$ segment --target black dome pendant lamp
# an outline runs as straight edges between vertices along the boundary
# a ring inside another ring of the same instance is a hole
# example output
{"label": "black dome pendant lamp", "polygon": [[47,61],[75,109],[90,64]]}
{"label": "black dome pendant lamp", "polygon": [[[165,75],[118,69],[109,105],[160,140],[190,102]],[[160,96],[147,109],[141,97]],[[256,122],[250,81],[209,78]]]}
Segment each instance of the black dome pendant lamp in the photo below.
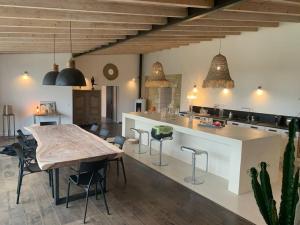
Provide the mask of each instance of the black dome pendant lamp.
{"label": "black dome pendant lamp", "polygon": [[55,33],[54,35],[54,49],[53,53],[54,59],[53,70],[48,72],[44,77],[42,83],[44,85],[56,85],[56,80],[59,73],[59,68],[57,64],[55,62]]}
{"label": "black dome pendant lamp", "polygon": [[56,85],[59,86],[86,86],[86,83],[85,78],[82,72],[79,70],[75,68],[75,62],[72,57],[72,45],[71,26],[71,20],[70,22],[70,44],[71,58],[69,61],[69,68],[66,68],[59,72],[59,73],[56,79]]}

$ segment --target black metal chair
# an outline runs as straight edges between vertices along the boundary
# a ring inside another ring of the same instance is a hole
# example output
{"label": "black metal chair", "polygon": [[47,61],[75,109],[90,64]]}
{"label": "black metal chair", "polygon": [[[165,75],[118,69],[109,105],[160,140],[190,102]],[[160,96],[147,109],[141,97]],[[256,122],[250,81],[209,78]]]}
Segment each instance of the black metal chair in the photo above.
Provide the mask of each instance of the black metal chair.
{"label": "black metal chair", "polygon": [[[22,148],[25,158],[34,160],[36,163],[36,151],[37,145],[35,144],[31,144],[30,142],[26,142],[22,136],[20,134],[17,138],[18,142]],[[49,186],[53,188],[53,179],[52,170],[47,170],[46,172],[48,173],[49,177]],[[52,195],[54,198],[54,192],[52,189]],[[19,166],[21,165],[21,161],[19,159]]]}
{"label": "black metal chair", "polygon": [[92,124],[89,130],[89,132],[94,133],[92,134],[97,134],[98,128],[99,130],[99,125],[97,124]]}
{"label": "black metal chair", "polygon": [[84,223],[86,222],[86,217],[88,202],[88,200],[90,192],[90,187],[95,184],[95,192],[96,198],[97,200],[98,188],[97,190],[98,185],[103,196],[105,205],[108,215],[110,214],[109,211],[106,199],[104,187],[105,187],[106,177],[107,164],[107,160],[101,160],[103,161],[89,162],[84,162],[80,164],[80,166],[79,171],[77,175],[72,175],[69,177],[67,195],[66,204],[66,208],[68,208],[69,204],[70,183],[71,184],[72,183],[78,186],[80,186],[84,188],[86,192],[86,201],[85,208],[83,224]]}
{"label": "black metal chair", "polygon": [[18,136],[17,137],[18,142],[22,148],[24,155],[26,158],[30,158],[34,160],[36,159],[36,147],[38,147],[34,144],[30,143],[25,140],[23,136],[20,135]]}
{"label": "black metal chair", "polygon": [[[109,160],[109,162],[116,161],[117,163],[117,176],[119,176],[119,163],[121,163],[123,174],[125,185],[127,182],[127,180],[125,170],[123,159],[122,155],[117,156],[116,158]],[[126,138],[122,136],[116,136],[112,142],[109,143],[111,143],[118,146],[121,150],[122,149],[124,144],[126,140]]]}
{"label": "black metal chair", "polygon": [[101,128],[99,132],[99,135],[98,136],[103,139],[106,140],[108,138],[109,134],[110,133],[108,129],[104,128]]}
{"label": "black metal chair", "polygon": [[37,147],[37,143],[35,139],[34,138],[30,138],[30,135],[25,135],[22,130],[19,129],[18,128],[17,133],[22,139],[24,143],[28,146],[33,147]]}
{"label": "black metal chair", "polygon": [[[19,159],[20,164],[19,165],[19,172],[17,188],[17,197],[16,204],[19,204],[19,200],[20,196],[23,177],[30,174],[40,172],[42,171],[39,167],[37,162],[34,159],[26,157],[26,156],[22,147],[19,143],[16,143],[12,145],[12,146],[16,152]],[[54,191],[53,186],[52,184],[52,195],[54,195]],[[51,173],[51,182],[53,182],[53,177]]]}

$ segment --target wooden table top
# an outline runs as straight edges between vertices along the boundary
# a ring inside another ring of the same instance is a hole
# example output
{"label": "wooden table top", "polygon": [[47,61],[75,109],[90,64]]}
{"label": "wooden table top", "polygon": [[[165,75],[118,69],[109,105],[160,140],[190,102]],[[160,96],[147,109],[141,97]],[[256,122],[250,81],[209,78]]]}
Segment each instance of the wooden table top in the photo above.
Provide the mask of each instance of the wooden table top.
{"label": "wooden table top", "polygon": [[97,136],[73,124],[65,124],[63,125],[35,126],[25,127],[25,129],[32,133],[33,137],[37,140],[38,146],[36,151],[36,155],[39,166],[42,170],[57,168],[74,165],[84,161],[93,161],[108,158],[113,158],[124,152],[117,147],[111,144]]}

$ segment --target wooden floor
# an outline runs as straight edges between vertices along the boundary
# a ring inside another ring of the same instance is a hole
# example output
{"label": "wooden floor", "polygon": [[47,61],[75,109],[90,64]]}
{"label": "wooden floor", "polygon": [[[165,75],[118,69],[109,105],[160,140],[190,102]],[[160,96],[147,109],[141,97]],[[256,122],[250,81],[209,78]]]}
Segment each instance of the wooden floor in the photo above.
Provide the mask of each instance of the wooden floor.
{"label": "wooden floor", "polygon": [[[128,180],[128,184],[124,186],[122,176],[116,177],[116,168],[112,165],[109,172],[109,181],[107,197],[111,215],[107,215],[104,206],[103,199],[96,200],[94,196],[90,198],[87,216],[87,224],[112,225],[220,225],[224,224],[233,225],[248,225],[253,223],[251,223],[220,206],[147,167],[133,159],[125,156],[125,163]],[[69,225],[82,224],[84,205],[84,200],[75,201],[70,203],[70,208],[66,209],[65,205],[55,206],[51,197],[51,193],[48,184],[47,174],[43,172],[25,177],[21,193],[20,204],[16,206],[16,184],[18,172],[17,162],[16,158],[0,155],[0,225]],[[66,177],[72,172],[67,168],[61,171],[65,175],[61,177],[61,193],[65,195],[66,187]],[[80,191],[72,186],[71,193]]]}

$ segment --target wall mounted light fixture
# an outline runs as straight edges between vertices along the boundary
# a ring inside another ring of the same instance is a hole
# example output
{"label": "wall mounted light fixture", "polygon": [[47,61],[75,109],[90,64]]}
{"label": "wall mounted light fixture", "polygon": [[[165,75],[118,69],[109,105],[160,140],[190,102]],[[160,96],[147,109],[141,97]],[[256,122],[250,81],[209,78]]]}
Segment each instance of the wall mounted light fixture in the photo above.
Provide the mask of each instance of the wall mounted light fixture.
{"label": "wall mounted light fixture", "polygon": [[194,85],[193,88],[193,93],[198,93],[197,85]]}
{"label": "wall mounted light fixture", "polygon": [[224,88],[223,91],[224,94],[228,94],[229,93],[229,89],[228,88]]}
{"label": "wall mounted light fixture", "polygon": [[22,76],[22,77],[24,80],[28,80],[29,79],[29,75],[27,71],[24,71],[23,75]]}
{"label": "wall mounted light fixture", "polygon": [[262,95],[263,93],[263,91],[262,86],[258,86],[257,90],[256,91],[257,95]]}

